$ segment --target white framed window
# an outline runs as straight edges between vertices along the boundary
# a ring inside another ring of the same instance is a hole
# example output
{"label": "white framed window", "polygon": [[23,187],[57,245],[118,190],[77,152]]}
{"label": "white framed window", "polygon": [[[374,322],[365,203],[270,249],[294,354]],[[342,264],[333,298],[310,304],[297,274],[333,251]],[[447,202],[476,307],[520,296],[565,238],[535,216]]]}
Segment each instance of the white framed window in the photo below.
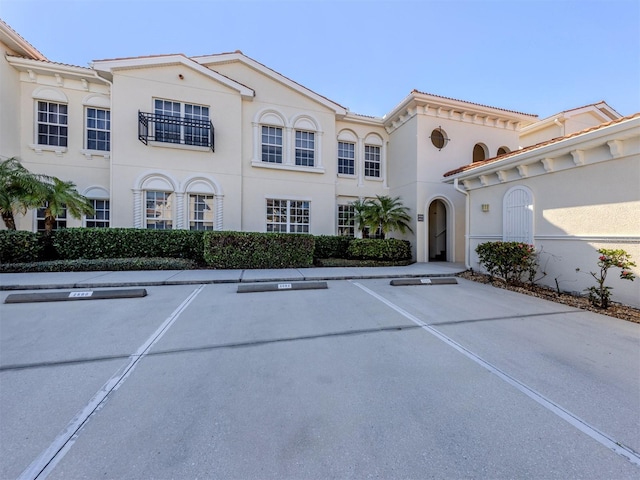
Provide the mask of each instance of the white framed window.
{"label": "white framed window", "polygon": [[67,147],[68,139],[68,105],[49,101],[38,100],[37,103],[37,144],[50,146]]}
{"label": "white framed window", "polygon": [[202,194],[189,194],[189,230],[213,230],[215,213],[214,206],[214,195]]}
{"label": "white framed window", "polygon": [[211,147],[211,129],[209,117],[209,106],[204,106],[184,103],[162,99],[154,99],[154,140],[159,142]]}
{"label": "white framed window", "polygon": [[269,126],[262,126],[262,138],[261,142],[262,148],[262,162],[275,163],[281,164],[283,161],[283,132],[281,127]]}
{"label": "white framed window", "polygon": [[353,205],[338,205],[337,232],[337,236],[344,236],[355,237],[355,209]]}
{"label": "white framed window", "polygon": [[[36,210],[36,230],[39,232],[45,232],[45,212],[49,202],[45,202],[45,204],[41,207]],[[53,229],[54,231],[60,229],[67,227],[67,210],[64,206],[62,212],[56,217]]]}
{"label": "white framed window", "polygon": [[155,229],[164,230],[173,228],[173,193],[164,191],[145,191],[145,200],[146,208],[145,212],[147,229]]}
{"label": "white framed window", "polygon": [[94,211],[94,215],[85,215],[85,226],[91,228],[108,228],[110,225],[110,201],[107,199],[89,199],[89,200],[93,207]]}
{"label": "white framed window", "polygon": [[365,145],[364,172],[365,177],[380,178],[381,174],[381,147],[372,145]]}
{"label": "white framed window", "polygon": [[104,151],[110,151],[110,110],[91,107],[86,107],[86,147],[89,150]]}
{"label": "white framed window", "polygon": [[295,164],[298,166],[305,166],[312,167],[314,166],[315,148],[315,135],[313,132],[296,130],[295,135]]}
{"label": "white framed window", "polygon": [[309,233],[310,219],[310,201],[299,200],[266,199],[266,214],[267,232],[294,233]]}
{"label": "white framed window", "polygon": [[346,175],[355,175],[355,144],[346,142],[338,142],[338,173]]}

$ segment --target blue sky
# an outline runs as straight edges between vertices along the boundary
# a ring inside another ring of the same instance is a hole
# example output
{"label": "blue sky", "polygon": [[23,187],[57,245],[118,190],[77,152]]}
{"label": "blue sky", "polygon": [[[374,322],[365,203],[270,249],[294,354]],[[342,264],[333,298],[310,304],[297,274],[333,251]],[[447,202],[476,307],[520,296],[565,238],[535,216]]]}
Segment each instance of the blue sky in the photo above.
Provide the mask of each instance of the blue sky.
{"label": "blue sky", "polygon": [[0,0],[0,17],[52,61],[87,66],[90,60],[170,53],[198,55],[242,50],[245,54],[356,113],[381,117],[414,90],[547,117],[554,113],[603,100],[623,115],[640,112],[640,0],[451,0],[447,1],[363,0],[261,0]]}

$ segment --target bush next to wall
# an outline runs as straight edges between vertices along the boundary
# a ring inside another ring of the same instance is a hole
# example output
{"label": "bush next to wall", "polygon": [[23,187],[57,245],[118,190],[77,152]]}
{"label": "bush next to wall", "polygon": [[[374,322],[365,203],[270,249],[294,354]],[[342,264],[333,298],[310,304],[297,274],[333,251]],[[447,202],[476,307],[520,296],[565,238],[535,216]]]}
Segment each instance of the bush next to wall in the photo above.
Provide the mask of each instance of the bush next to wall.
{"label": "bush next to wall", "polygon": [[0,233],[0,263],[4,264],[26,262],[33,262],[40,259],[43,249],[43,243],[40,235],[36,233],[26,231],[2,230]]}
{"label": "bush next to wall", "polygon": [[215,232],[206,232],[204,238],[205,250],[204,254],[206,262],[210,267],[218,269],[239,269],[250,268],[254,269],[267,268],[298,268],[313,266],[314,239],[313,235],[301,234],[263,233],[249,232]]}
{"label": "bush next to wall", "polygon": [[538,267],[537,256],[534,245],[518,242],[499,242],[488,242],[478,245],[475,250],[478,255],[480,263],[484,267],[491,278],[496,277],[502,278],[508,284],[523,282],[523,277],[530,282],[533,282]]}
{"label": "bush next to wall", "polygon": [[319,235],[314,237],[315,238],[314,259],[331,258],[347,258],[349,245],[354,237],[340,236]]}
{"label": "bush next to wall", "polygon": [[176,230],[153,230],[122,228],[69,228],[56,231],[54,238],[54,245],[59,257],[63,259],[137,258],[145,258],[158,257],[190,259],[199,264],[204,264],[204,231]]}
{"label": "bush next to wall", "polygon": [[352,239],[348,247],[347,254],[349,258],[368,260],[374,260],[397,261],[410,260],[412,257],[410,244],[407,240],[391,239]]}

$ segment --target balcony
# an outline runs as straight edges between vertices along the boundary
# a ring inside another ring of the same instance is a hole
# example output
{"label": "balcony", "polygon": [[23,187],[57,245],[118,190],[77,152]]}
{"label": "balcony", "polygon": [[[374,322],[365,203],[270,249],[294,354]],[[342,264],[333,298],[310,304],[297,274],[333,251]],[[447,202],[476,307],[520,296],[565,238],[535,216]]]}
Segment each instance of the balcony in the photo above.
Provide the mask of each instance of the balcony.
{"label": "balcony", "polygon": [[214,129],[212,124],[209,120],[205,120],[143,112],[139,112],[138,137],[141,142],[148,146],[149,141],[156,142],[209,148],[212,151],[214,151]]}

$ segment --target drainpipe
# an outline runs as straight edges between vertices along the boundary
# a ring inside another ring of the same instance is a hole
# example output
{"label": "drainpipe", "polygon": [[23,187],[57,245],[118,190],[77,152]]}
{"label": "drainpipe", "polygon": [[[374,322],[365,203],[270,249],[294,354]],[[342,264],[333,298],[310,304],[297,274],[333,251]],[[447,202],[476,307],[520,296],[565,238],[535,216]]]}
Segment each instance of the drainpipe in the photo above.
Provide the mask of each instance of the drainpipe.
{"label": "drainpipe", "polygon": [[465,200],[465,266],[467,269],[471,269],[470,262],[470,242],[469,238],[470,220],[470,198],[469,193],[465,190],[459,187],[458,178],[454,178],[454,189],[459,192],[465,195],[466,199]]}
{"label": "drainpipe", "polygon": [[[114,180],[113,175],[114,175],[113,170],[113,122],[111,122],[110,137],[109,166],[109,226],[112,227],[113,213],[113,208],[114,204],[113,199]],[[93,70],[93,73],[96,79],[105,83],[109,86],[110,92],[109,90],[110,116],[113,112],[113,82],[100,76],[97,71]],[[93,69],[93,63],[91,68]]]}

